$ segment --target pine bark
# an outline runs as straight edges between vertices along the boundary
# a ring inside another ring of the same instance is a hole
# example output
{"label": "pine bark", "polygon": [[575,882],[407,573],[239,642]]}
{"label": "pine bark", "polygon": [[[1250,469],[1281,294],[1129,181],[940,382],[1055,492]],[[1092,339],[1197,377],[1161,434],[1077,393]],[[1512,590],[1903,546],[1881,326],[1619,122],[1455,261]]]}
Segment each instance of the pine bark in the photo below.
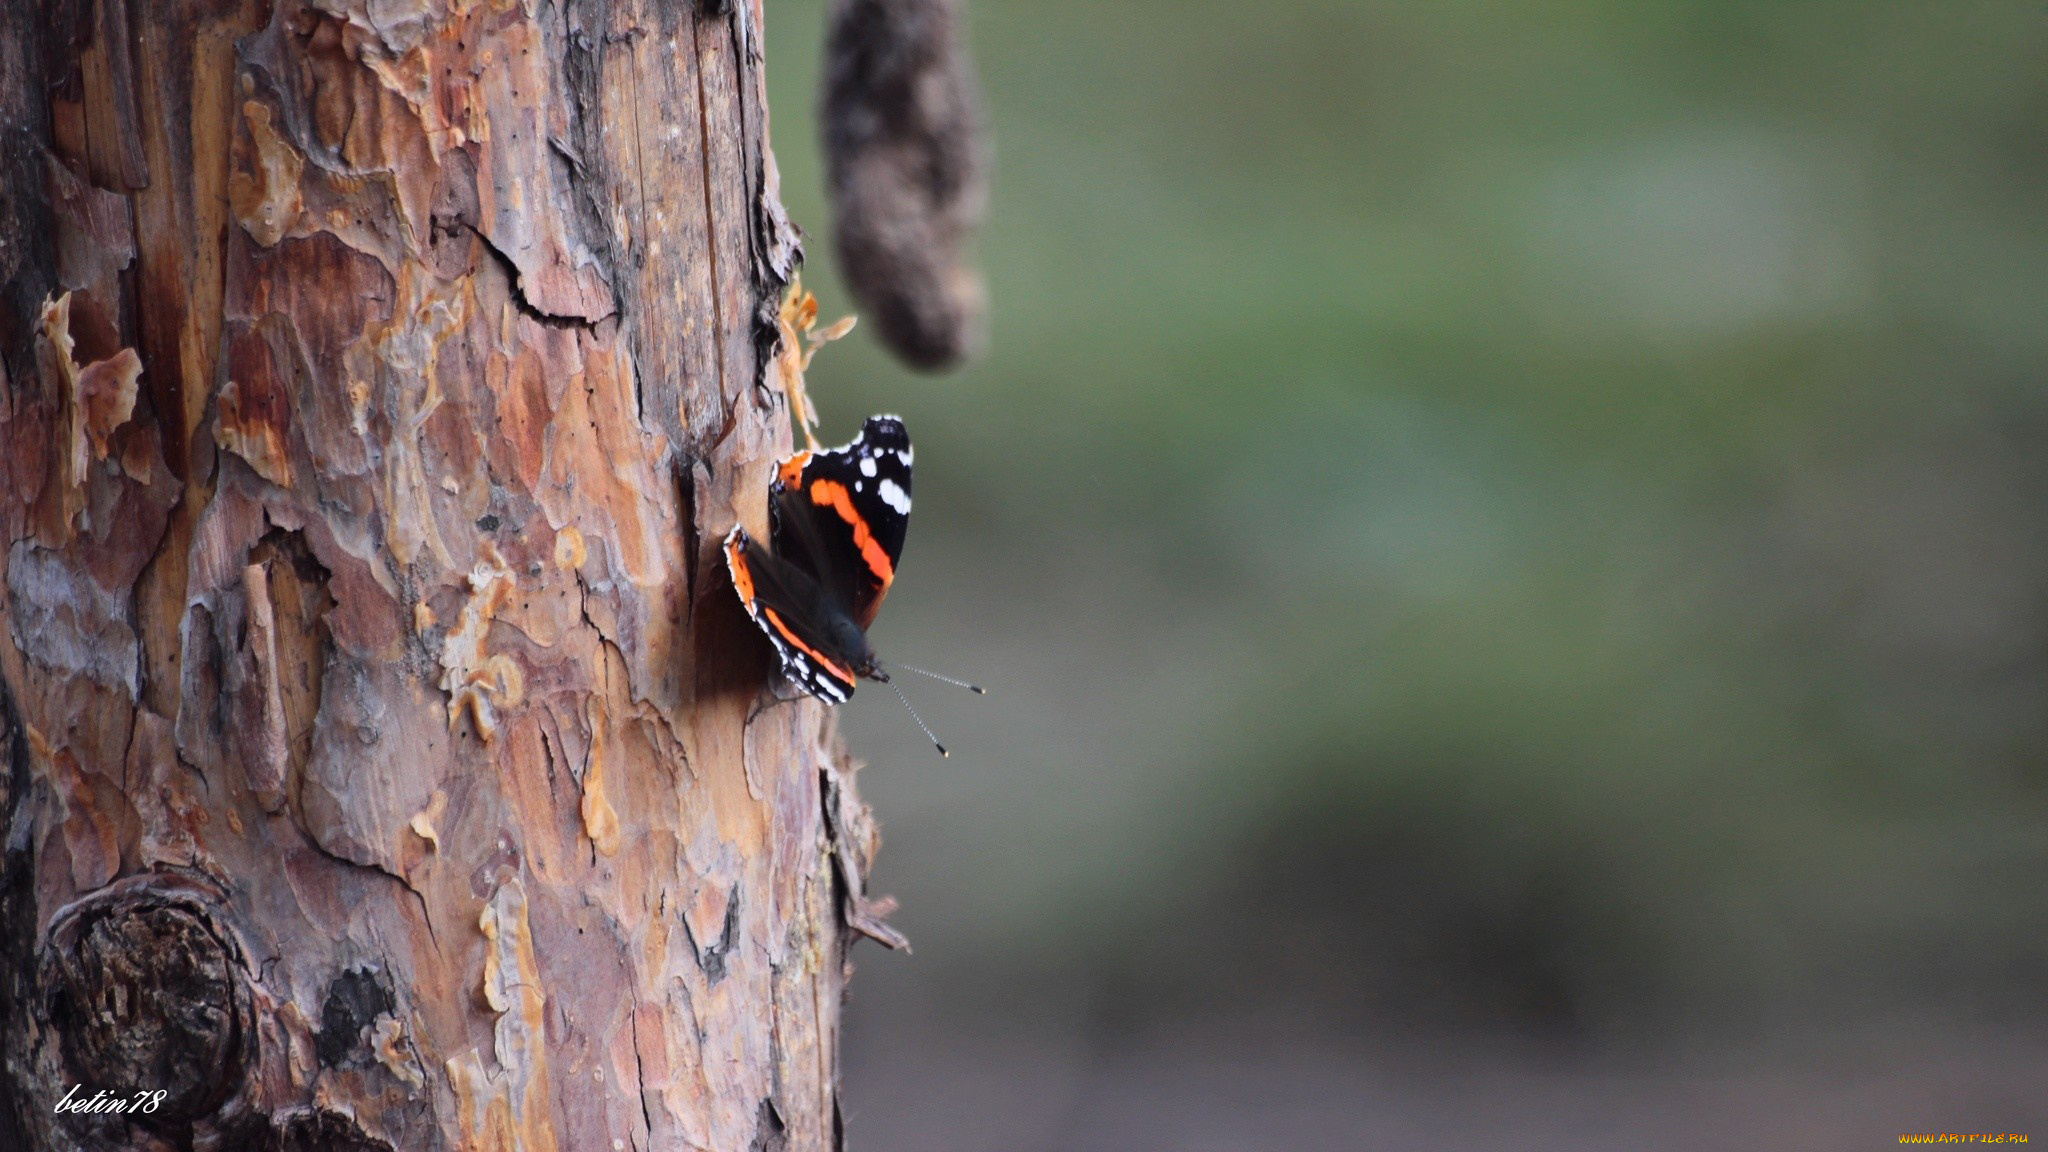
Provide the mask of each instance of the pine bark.
{"label": "pine bark", "polygon": [[[734,522],[764,535],[766,483],[790,440],[777,309],[800,252],[779,204],[762,83],[761,0],[21,0],[0,6],[0,523],[6,534],[0,652],[0,1149],[804,1150],[838,1145],[837,1020],[854,932],[886,934],[860,896],[874,835],[825,708],[772,690],[770,654],[733,597],[716,544]],[[96,1093],[151,1102],[133,1113],[59,1111]]]}

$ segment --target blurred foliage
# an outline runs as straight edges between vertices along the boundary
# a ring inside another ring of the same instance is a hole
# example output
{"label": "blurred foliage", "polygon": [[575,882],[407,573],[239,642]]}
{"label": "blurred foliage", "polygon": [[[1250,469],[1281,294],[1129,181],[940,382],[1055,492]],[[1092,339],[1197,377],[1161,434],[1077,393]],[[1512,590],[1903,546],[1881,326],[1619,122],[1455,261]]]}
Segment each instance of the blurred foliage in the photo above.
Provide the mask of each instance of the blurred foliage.
{"label": "blurred foliage", "polygon": [[[1865,1017],[1911,1005],[1994,1013],[2048,1009],[2048,539],[2048,69],[2048,13],[2037,4],[1863,0],[1280,0],[973,0],[972,27],[998,156],[985,260],[994,327],[986,361],[950,379],[912,377],[859,337],[819,357],[812,386],[836,435],[869,410],[902,410],[919,442],[918,519],[900,586],[876,633],[882,652],[991,682],[989,702],[929,700],[957,755],[937,766],[884,694],[865,693],[847,719],[890,843],[881,874],[927,964],[1031,950],[1154,971],[1206,948],[1263,964],[1275,949],[1321,954],[1333,987],[1375,987],[1390,1002],[1450,981],[1449,998],[1596,1030],[1667,1021]],[[823,18],[818,3],[770,0],[768,38],[776,153],[828,317],[838,310],[811,112]]]}

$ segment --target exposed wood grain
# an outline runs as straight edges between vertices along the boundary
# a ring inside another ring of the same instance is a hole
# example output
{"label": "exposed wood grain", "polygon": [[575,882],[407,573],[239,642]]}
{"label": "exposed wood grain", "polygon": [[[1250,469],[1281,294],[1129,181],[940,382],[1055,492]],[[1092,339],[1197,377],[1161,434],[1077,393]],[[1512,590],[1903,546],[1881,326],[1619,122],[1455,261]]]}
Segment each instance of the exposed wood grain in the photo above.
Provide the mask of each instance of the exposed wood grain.
{"label": "exposed wood grain", "polygon": [[[714,545],[735,522],[764,531],[766,478],[791,436],[773,317],[799,253],[774,193],[757,3],[300,0],[64,1],[61,21],[0,17],[0,166],[33,165],[35,193],[0,204],[0,277],[5,281],[5,629],[0,631],[0,815],[1,1021],[10,1119],[29,1148],[824,1149],[838,1144],[838,1012],[855,932],[900,944],[861,891],[874,837],[826,709],[770,694],[769,654],[733,598]],[[73,1082],[128,1090],[167,1077],[176,1107],[147,1116],[60,1117],[51,1108]],[[180,940],[160,962],[130,944]],[[113,987],[150,990],[124,1010]]]}

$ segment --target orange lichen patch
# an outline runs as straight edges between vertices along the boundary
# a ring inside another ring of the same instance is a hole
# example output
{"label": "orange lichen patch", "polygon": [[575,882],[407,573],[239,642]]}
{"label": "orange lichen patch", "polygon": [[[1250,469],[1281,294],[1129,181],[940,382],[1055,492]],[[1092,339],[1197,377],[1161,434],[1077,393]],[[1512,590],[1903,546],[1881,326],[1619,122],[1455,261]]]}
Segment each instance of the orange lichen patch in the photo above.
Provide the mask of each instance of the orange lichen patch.
{"label": "orange lichen patch", "polygon": [[273,126],[271,109],[260,101],[246,100],[241,108],[255,151],[253,170],[236,171],[230,179],[229,200],[238,220],[259,245],[271,248],[287,235],[303,207],[300,185],[305,160]]}
{"label": "orange lichen patch", "polygon": [[886,586],[893,581],[893,564],[886,551],[873,536],[866,522],[853,507],[850,494],[845,486],[835,481],[820,479],[812,483],[809,492],[812,502],[829,507],[852,528],[856,546],[870,572]]}
{"label": "orange lichen patch", "polygon": [[809,402],[805,384],[805,374],[812,359],[823,345],[843,337],[855,327],[856,317],[849,315],[818,331],[813,331],[818,312],[817,299],[802,287],[800,276],[794,278],[778,310],[779,338],[775,362],[796,425],[811,448],[817,447],[814,431],[818,419],[815,409]]}
{"label": "orange lichen patch", "polygon": [[581,568],[587,559],[587,547],[582,531],[572,525],[563,527],[555,536],[554,560],[557,567],[565,571],[569,571]]}
{"label": "orange lichen patch", "polygon": [[610,857],[617,852],[620,842],[620,833],[617,815],[604,792],[604,710],[597,697],[592,696],[588,710],[590,741],[582,784],[580,812],[586,834],[600,854]]}
{"label": "orange lichen patch", "polygon": [[486,655],[483,644],[492,619],[506,606],[516,588],[516,580],[493,545],[487,540],[480,549],[481,557],[468,577],[471,594],[454,629],[444,638],[440,662],[444,670],[440,685],[449,695],[448,721],[452,731],[463,714],[469,714],[480,738],[490,742],[497,732],[495,713],[498,706],[515,706],[523,699],[524,675],[518,664],[505,655]]}
{"label": "orange lichen patch", "polygon": [[435,626],[437,619],[431,605],[424,601],[420,601],[415,604],[413,612],[413,621],[416,633],[422,635]]}
{"label": "orange lichen patch", "polygon": [[217,445],[241,457],[264,479],[283,488],[292,488],[293,478],[286,438],[290,410],[288,392],[278,377],[270,345],[255,331],[243,331],[231,341],[228,351],[229,379],[218,395],[215,435]]}

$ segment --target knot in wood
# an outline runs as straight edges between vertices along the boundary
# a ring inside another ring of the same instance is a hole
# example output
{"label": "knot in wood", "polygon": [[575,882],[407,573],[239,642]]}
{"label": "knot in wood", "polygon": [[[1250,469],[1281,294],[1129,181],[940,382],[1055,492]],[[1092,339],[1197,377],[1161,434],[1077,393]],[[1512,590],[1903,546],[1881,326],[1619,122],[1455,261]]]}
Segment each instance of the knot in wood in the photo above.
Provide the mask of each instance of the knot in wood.
{"label": "knot in wood", "polygon": [[146,1117],[152,1128],[178,1124],[210,1115],[240,1081],[246,1062],[251,1008],[241,951],[196,887],[159,874],[126,880],[67,907],[51,925],[42,966],[42,985],[51,1022],[61,1039],[66,1065],[83,1089],[119,1095],[163,1091],[162,1104]]}
{"label": "knot in wood", "polygon": [[393,1145],[367,1134],[348,1116],[331,1110],[317,1109],[289,1113],[278,1117],[264,1152],[393,1152]]}

